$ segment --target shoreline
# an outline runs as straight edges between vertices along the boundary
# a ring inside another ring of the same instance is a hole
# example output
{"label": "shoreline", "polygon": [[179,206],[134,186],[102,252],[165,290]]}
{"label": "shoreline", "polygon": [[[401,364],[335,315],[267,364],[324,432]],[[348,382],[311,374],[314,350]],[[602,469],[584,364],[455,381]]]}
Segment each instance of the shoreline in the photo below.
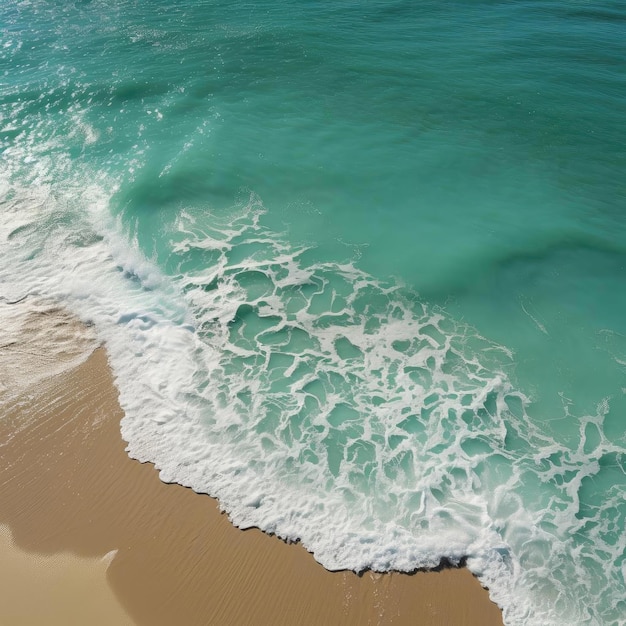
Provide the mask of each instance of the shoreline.
{"label": "shoreline", "polygon": [[[442,568],[438,571],[382,574],[326,571],[300,544],[288,544],[257,529],[240,530],[232,525],[214,499],[176,484],[163,484],[152,464],[141,464],[127,456],[119,425],[123,415],[104,348],[97,348],[86,361],[23,392],[18,402],[12,402],[0,424],[0,523],[10,528],[16,548],[38,561],[42,555],[69,553],[78,559],[99,559],[116,550],[106,570],[106,579],[117,601],[136,625],[276,624],[409,625],[501,626],[503,615],[468,569]],[[0,625],[8,618],[0,605]],[[41,622],[18,621],[25,626]]]}

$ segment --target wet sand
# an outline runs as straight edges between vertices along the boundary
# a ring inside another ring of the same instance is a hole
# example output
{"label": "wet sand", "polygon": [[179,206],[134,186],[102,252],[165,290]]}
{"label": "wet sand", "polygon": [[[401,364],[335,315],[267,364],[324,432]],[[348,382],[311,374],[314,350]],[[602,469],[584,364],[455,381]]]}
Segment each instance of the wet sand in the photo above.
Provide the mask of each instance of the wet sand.
{"label": "wet sand", "polygon": [[[19,593],[13,592],[18,608],[0,600],[0,625],[129,623],[144,625],[347,625],[494,626],[502,624],[501,613],[475,578],[464,568],[412,574],[381,574],[325,571],[301,545],[289,545],[256,529],[242,531],[233,527],[213,499],[179,486],[163,484],[152,464],[141,464],[128,458],[118,429],[122,413],[104,349],[99,348],[84,363],[26,389],[1,409],[4,414],[0,420],[0,524],[10,529],[14,543],[0,542],[3,576],[22,586],[24,611],[19,614]],[[66,605],[66,615],[60,608],[44,622],[31,614],[45,611],[31,576],[12,575],[15,559],[4,558],[8,549],[32,560],[33,565],[64,554],[64,567],[95,568],[93,590],[84,592],[71,575],[57,600]],[[100,598],[117,621],[87,621],[71,616],[86,592]],[[113,595],[98,587],[103,570]],[[114,556],[106,569],[99,559]]]}

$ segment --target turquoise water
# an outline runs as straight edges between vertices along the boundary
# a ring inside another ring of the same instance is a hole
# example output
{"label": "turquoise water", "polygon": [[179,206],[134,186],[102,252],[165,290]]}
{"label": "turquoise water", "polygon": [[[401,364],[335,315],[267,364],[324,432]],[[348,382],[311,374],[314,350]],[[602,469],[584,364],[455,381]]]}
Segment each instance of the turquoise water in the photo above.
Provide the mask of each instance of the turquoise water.
{"label": "turquoise water", "polygon": [[9,0],[0,7],[1,296],[9,300],[28,295],[57,299],[94,326],[108,346],[126,416],[121,428],[133,457],[156,462],[162,477],[216,495],[235,523],[300,540],[326,568],[410,569],[465,559],[503,609],[506,624],[625,624],[626,568],[626,181],[626,11],[619,2],[278,2],[50,2]]}

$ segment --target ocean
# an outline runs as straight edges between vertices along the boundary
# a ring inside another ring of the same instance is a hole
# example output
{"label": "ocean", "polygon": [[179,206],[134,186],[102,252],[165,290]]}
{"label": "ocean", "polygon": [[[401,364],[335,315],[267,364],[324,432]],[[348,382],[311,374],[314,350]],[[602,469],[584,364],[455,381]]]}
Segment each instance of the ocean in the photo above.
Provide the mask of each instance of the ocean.
{"label": "ocean", "polygon": [[4,304],[24,298],[61,304],[90,326],[107,348],[125,416],[121,428],[131,457],[155,463],[162,478],[217,497],[237,527],[257,527],[303,545],[328,569],[404,571],[463,563],[487,586],[507,625],[626,625],[626,27],[626,6],[615,0],[425,1],[283,0],[78,1],[6,0],[0,7],[0,294]]}

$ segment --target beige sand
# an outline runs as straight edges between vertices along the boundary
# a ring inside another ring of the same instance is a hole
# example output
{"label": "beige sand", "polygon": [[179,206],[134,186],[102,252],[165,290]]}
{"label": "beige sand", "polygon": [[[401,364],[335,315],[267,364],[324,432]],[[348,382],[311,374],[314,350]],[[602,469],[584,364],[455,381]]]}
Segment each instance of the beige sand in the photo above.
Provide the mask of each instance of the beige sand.
{"label": "beige sand", "polygon": [[[358,576],[350,572],[331,573],[323,569],[300,545],[288,545],[255,529],[244,531],[234,528],[212,499],[176,485],[162,484],[153,466],[128,459],[118,430],[122,414],[104,350],[98,349],[86,362],[39,385],[37,393],[23,394],[0,419],[0,523],[10,527],[16,546],[42,564],[41,555],[73,554],[82,559],[98,559],[114,550],[118,550],[107,570],[107,579],[118,600],[137,625],[330,625],[403,624],[466,626],[488,626],[502,624],[501,614],[477,581],[466,569],[450,569],[439,572]],[[33,583],[23,580],[31,599],[24,595],[24,619],[20,621],[7,614],[7,605],[0,597],[0,624],[47,624],[53,621],[28,620],[29,610],[40,603]],[[74,601],[67,601],[67,624],[98,623],[71,618]],[[5,577],[14,565],[1,554]],[[120,610],[111,599],[107,610]],[[76,585],[76,603],[83,590]]]}
{"label": "beige sand", "polygon": [[0,527],[0,625],[5,626],[28,626],[36,624],[51,626],[85,625],[94,626],[133,626],[134,622],[125,612],[106,580],[106,572],[113,553],[101,559],[83,559],[68,553],[55,554],[50,556],[27,553],[16,548],[12,541],[10,530],[6,527]]}

